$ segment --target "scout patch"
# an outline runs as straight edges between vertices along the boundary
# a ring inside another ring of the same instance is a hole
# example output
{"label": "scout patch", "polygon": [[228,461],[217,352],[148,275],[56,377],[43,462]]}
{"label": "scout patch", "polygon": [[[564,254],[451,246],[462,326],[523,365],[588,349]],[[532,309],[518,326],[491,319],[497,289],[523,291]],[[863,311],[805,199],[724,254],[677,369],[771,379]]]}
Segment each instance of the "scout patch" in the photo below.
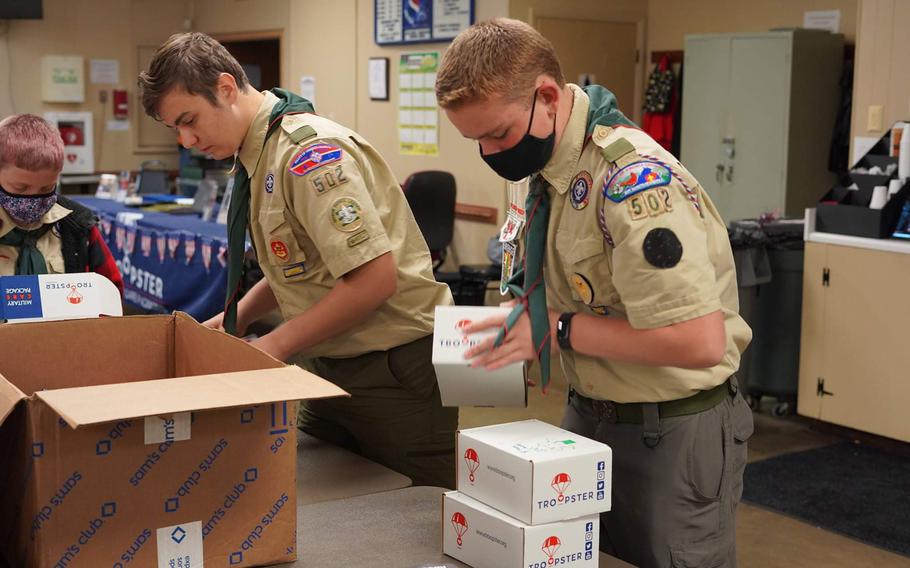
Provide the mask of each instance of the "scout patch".
{"label": "scout patch", "polygon": [[573,180],[570,187],[571,191],[571,203],[574,209],[581,210],[587,206],[589,201],[589,191],[593,183],[590,173],[586,171],[582,171],[577,174]]}
{"label": "scout patch", "polygon": [[269,171],[265,179],[265,191],[268,193],[272,193],[274,189],[274,174]]}
{"label": "scout patch", "polygon": [[630,196],[652,188],[668,185],[672,180],[672,175],[669,168],[656,162],[648,161],[642,161],[623,167],[604,183],[603,193],[605,197],[618,204]]}
{"label": "scout patch", "polygon": [[361,215],[361,206],[355,199],[347,197],[343,197],[334,202],[331,210],[332,222],[336,229],[345,232],[352,232],[358,230],[364,224]]}
{"label": "scout patch", "polygon": [[644,255],[646,259],[651,265],[662,269],[667,268],[671,268],[677,265],[681,258],[683,251],[682,245],[678,238],[672,230],[667,228],[658,228],[650,230],[645,238],[642,246]]}
{"label": "scout patch", "polygon": [[319,196],[349,181],[343,170],[343,166],[339,164],[327,171],[310,177],[309,180],[311,186]]}
{"label": "scout patch", "polygon": [[596,306],[589,306],[592,312],[596,314],[601,316],[605,316],[608,314],[608,310],[607,306],[598,305]]}
{"label": "scout patch", "polygon": [[315,143],[300,150],[293,159],[288,169],[291,174],[298,176],[303,176],[316,169],[329,164],[340,160],[342,156],[342,150],[337,146],[325,143]]}
{"label": "scout patch", "polygon": [[282,268],[283,274],[285,278],[289,278],[303,274],[306,272],[305,262],[301,262]]}
{"label": "scout patch", "polygon": [[278,259],[283,261],[288,259],[289,255],[289,250],[286,243],[281,240],[277,238],[273,238],[270,242],[270,248],[272,252]]}
{"label": "scout patch", "polygon": [[505,295],[509,292],[508,283],[514,272],[514,262],[518,245],[512,242],[506,242],[502,244],[502,259],[500,285],[500,294]]}
{"label": "scout patch", "polygon": [[362,230],[347,238],[347,243],[349,247],[354,247],[370,239],[368,232],[366,230]]}
{"label": "scout patch", "polygon": [[499,240],[504,243],[513,241],[517,236],[523,223],[521,219],[514,215],[510,212],[507,216],[507,218],[500,232]]}
{"label": "scout patch", "polygon": [[631,220],[639,220],[651,217],[655,217],[673,210],[670,201],[670,192],[667,187],[659,187],[659,188],[648,190],[635,195],[631,196],[627,203]]}
{"label": "scout patch", "polygon": [[594,291],[589,280],[583,275],[577,272],[572,275],[571,280],[575,289],[582,301],[586,304],[591,304],[594,299]]}

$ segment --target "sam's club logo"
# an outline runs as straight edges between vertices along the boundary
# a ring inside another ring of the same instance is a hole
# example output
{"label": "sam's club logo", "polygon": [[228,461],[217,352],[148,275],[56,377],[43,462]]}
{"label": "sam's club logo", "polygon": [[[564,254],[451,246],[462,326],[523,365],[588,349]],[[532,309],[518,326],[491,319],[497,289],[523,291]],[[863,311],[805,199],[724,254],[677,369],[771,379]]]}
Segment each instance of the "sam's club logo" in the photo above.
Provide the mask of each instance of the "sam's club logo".
{"label": "sam's club logo", "polygon": [[459,548],[462,547],[464,534],[468,531],[468,523],[466,517],[460,512],[455,512],[451,519],[451,523],[456,535],[456,543]]}

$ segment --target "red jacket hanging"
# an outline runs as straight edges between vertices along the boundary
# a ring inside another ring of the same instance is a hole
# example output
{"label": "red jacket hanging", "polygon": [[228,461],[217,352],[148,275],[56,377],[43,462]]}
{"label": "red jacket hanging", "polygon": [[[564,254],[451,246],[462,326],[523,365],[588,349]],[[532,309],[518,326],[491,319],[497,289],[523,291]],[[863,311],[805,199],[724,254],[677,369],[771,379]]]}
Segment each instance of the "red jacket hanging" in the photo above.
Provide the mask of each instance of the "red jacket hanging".
{"label": "red jacket hanging", "polygon": [[679,100],[676,79],[670,66],[669,57],[665,54],[661,58],[657,66],[650,76],[648,87],[645,94],[644,112],[642,122],[642,129],[646,132],[667,150],[671,151],[674,129],[674,119],[678,109]]}

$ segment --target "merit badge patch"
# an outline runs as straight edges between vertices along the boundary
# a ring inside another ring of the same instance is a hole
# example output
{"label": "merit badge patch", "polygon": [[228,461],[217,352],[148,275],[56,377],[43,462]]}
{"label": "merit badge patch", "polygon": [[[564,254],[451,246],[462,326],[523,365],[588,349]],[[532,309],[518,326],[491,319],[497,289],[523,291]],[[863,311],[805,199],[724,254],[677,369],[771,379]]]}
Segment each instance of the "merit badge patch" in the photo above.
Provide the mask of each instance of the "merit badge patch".
{"label": "merit badge patch", "polygon": [[300,150],[293,159],[288,169],[291,174],[298,176],[303,176],[323,166],[339,161],[342,156],[342,150],[337,146],[325,143],[315,143]]}
{"label": "merit badge patch", "polygon": [[577,210],[583,209],[588,205],[589,199],[589,192],[593,182],[590,172],[582,171],[575,176],[570,186],[571,194],[570,198],[573,208]]}
{"label": "merit badge patch", "polygon": [[669,185],[672,180],[672,175],[669,168],[656,162],[648,161],[643,161],[623,167],[604,183],[603,193],[605,197],[616,203],[621,202],[630,196],[652,188]]}
{"label": "merit badge patch", "polygon": [[270,194],[274,191],[274,175],[270,170],[267,174],[265,181],[265,191]]}
{"label": "merit badge patch", "polygon": [[354,198],[344,197],[333,202],[331,210],[332,222],[336,229],[345,232],[352,232],[358,230],[364,224],[361,215],[361,206]]}
{"label": "merit badge patch", "polygon": [[657,228],[649,231],[644,240],[643,245],[643,252],[646,260],[653,266],[657,268],[664,269],[671,268],[677,265],[681,259],[683,252],[683,248],[681,243],[678,238],[672,230],[667,228]]}
{"label": "merit badge patch", "polygon": [[360,244],[369,240],[370,236],[366,230],[362,230],[347,238],[347,242],[348,246],[352,248]]}
{"label": "merit badge patch", "polygon": [[273,238],[270,242],[270,250],[278,259],[283,261],[288,259],[289,255],[289,250],[285,242],[277,238]]}
{"label": "merit badge patch", "polygon": [[582,301],[586,304],[591,304],[594,300],[594,291],[589,280],[583,275],[577,272],[572,275],[571,280],[575,289]]}
{"label": "merit badge patch", "polygon": [[502,244],[502,259],[500,285],[500,295],[505,295],[509,292],[508,284],[514,272],[514,265],[517,248],[516,244],[512,242],[507,242]]}
{"label": "merit badge patch", "polygon": [[631,196],[627,202],[629,212],[631,220],[639,220],[651,217],[656,217],[662,214],[674,211],[670,202],[670,190],[666,187],[659,187],[659,188],[648,190],[635,195]]}

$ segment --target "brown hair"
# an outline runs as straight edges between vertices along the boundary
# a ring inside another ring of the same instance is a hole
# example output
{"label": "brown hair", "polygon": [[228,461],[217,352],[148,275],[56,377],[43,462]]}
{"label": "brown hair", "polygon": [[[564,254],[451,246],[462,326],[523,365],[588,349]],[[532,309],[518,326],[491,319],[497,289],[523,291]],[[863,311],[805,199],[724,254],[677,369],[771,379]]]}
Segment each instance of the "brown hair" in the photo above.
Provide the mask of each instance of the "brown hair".
{"label": "brown hair", "polygon": [[0,121],[0,169],[10,164],[21,169],[29,171],[54,170],[59,171],[63,168],[64,145],[60,132],[52,125],[40,117],[30,114],[22,114],[8,117]]}
{"label": "brown hair", "polygon": [[173,35],[159,47],[149,65],[149,69],[140,73],[138,80],[142,104],[147,115],[158,119],[158,106],[162,98],[174,88],[183,89],[186,93],[201,95],[213,105],[217,105],[216,90],[217,81],[221,73],[227,73],[233,76],[239,89],[243,90],[249,83],[244,71],[236,59],[219,42],[207,35],[198,31]]}
{"label": "brown hair", "polygon": [[475,24],[462,32],[455,38],[445,54],[435,85],[438,104],[444,108],[452,108],[468,102],[487,99],[499,95],[510,101],[528,98],[538,76],[542,74],[549,75],[563,88],[565,80],[555,50],[551,42],[529,25],[521,21],[503,18],[496,18]]}

